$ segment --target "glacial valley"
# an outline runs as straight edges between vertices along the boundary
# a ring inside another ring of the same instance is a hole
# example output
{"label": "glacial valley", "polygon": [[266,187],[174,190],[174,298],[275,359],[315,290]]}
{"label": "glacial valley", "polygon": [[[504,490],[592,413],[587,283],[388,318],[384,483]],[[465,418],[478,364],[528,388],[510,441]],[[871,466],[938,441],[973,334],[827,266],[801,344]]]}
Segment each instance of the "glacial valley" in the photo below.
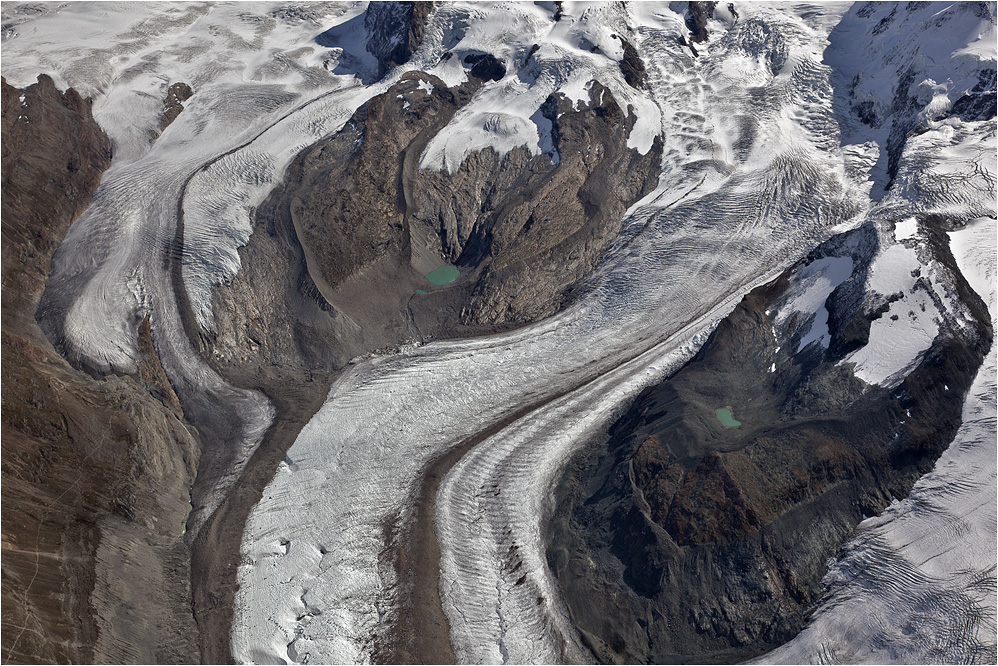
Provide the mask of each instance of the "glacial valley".
{"label": "glacial valley", "polygon": [[989,2],[449,2],[3,3],[2,643],[4,663],[994,663],[998,655],[996,388],[996,8]]}

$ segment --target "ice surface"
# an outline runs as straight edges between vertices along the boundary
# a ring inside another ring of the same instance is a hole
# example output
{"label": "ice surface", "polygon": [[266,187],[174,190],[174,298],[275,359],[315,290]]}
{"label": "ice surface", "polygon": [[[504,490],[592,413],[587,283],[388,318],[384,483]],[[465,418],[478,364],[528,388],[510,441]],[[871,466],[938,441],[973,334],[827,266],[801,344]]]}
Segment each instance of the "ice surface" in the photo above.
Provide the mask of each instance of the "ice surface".
{"label": "ice surface", "polygon": [[916,235],[918,227],[917,218],[911,217],[896,223],[894,235],[896,241],[900,241],[910,239]]}
{"label": "ice surface", "polygon": [[854,363],[853,373],[867,383],[892,385],[903,379],[906,373],[929,347],[939,331],[937,320],[941,314],[930,292],[918,288],[921,272],[925,268],[914,248],[898,244],[889,247],[875,258],[867,284],[867,288],[885,296],[896,293],[902,294],[903,298],[891,304],[888,312],[871,323],[869,343],[844,359],[842,363]]}

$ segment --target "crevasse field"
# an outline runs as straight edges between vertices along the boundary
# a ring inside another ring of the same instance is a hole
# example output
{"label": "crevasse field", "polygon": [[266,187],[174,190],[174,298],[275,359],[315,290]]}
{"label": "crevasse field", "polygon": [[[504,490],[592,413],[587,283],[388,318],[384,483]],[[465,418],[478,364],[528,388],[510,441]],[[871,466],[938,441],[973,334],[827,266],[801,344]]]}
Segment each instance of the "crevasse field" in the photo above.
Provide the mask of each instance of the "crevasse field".
{"label": "crevasse field", "polygon": [[[907,142],[888,190],[888,128],[873,129],[844,112],[849,94],[891,115],[901,69],[915,71],[908,88],[926,99],[925,114],[950,104],[974,85],[982,62],[995,62],[995,15],[981,17],[958,3],[927,3],[879,34],[866,33],[852,3],[737,3],[738,17],[724,15],[696,58],[678,40],[687,30],[670,3],[566,3],[559,22],[546,4],[453,2],[435,8],[414,58],[374,84],[363,83],[377,67],[362,31],[342,29],[339,48],[319,47],[314,36],[362,16],[365,3],[108,4],[4,5],[4,76],[12,85],[28,85],[42,72],[94,99],[94,116],[112,138],[115,156],[89,209],[73,226],[57,254],[40,316],[81,363],[127,372],[137,362],[135,327],[148,314],[165,368],[179,395],[205,395],[241,425],[231,434],[229,471],[191,519],[191,530],[212,510],[260,442],[275,413],[264,395],[230,387],[197,355],[187,335],[214,327],[210,290],[240,270],[238,250],[251,236],[252,216],[300,150],[343,127],[355,110],[411,70],[426,71],[455,86],[467,76],[459,57],[442,60],[443,53],[487,52],[510,64],[504,79],[486,84],[425,147],[420,169],[454,171],[468,154],[490,146],[502,154],[518,146],[559,159],[539,107],[552,92],[584,101],[597,80],[637,119],[627,145],[646,154],[657,136],[665,143],[658,188],[627,211],[622,232],[590,278],[584,296],[555,316],[506,334],[406,347],[394,355],[358,358],[330,387],[326,403],[301,432],[246,524],[232,639],[233,657],[244,663],[349,663],[371,661],[373,644],[399,606],[395,568],[380,559],[385,522],[406,523],[426,464],[465,440],[532,405],[541,405],[478,444],[449,471],[436,497],[435,521],[441,550],[440,591],[458,661],[480,663],[551,663],[586,659],[547,565],[542,534],[555,485],[566,461],[643,389],[681,367],[749,290],[777,276],[827,239],[861,224],[936,212],[975,220],[950,236],[958,266],[995,314],[995,122],[929,121],[929,130]],[[806,630],[763,661],[802,662],[959,660],[995,633],[995,352],[992,348],[965,403],[963,427],[934,470],[882,515],[865,520],[826,575],[827,593]],[[881,318],[854,359],[856,377],[887,386],[915,361],[937,333],[931,314],[917,320]],[[816,313],[806,344],[827,335],[824,298],[854,270],[848,259],[812,263],[789,310]],[[868,280],[901,289],[920,261],[900,224],[895,239],[882,245]],[[152,143],[165,87],[186,80],[197,92],[176,121]],[[647,69],[649,88],[639,91],[625,84],[618,63],[624,52],[614,34],[630,34]],[[161,257],[182,252],[183,286],[196,320],[185,329],[174,282]],[[941,614],[968,614],[971,635],[953,635],[935,620]],[[525,565],[513,575],[503,560],[514,543]]]}

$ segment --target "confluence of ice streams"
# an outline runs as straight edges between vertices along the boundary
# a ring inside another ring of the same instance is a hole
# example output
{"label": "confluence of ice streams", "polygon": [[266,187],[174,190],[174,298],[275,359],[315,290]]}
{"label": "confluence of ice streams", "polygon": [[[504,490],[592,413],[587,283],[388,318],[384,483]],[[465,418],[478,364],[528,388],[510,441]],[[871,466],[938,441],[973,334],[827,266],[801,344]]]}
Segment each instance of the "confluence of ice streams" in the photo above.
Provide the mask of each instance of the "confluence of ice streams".
{"label": "confluence of ice streams", "polygon": [[[917,64],[913,83],[934,108],[951,102],[983,60],[994,60],[994,25],[944,3],[922,6],[893,34],[864,36],[848,3],[820,5],[740,3],[737,16],[711,21],[712,35],[696,59],[680,44],[684,17],[664,4],[565,3],[560,21],[545,4],[455,3],[435,7],[413,59],[373,85],[360,82],[375,66],[362,34],[334,51],[316,46],[316,33],[361,17],[365,3],[176,5],[48,6],[31,12],[3,7],[18,36],[4,40],[4,74],[14,85],[28,85],[41,71],[95,99],[94,115],[111,136],[116,156],[91,204],[57,252],[41,321],[61,336],[67,353],[92,367],[128,371],[137,361],[135,328],[147,314],[165,368],[186,405],[225,410],[234,426],[223,434],[230,457],[227,473],[197,503],[194,523],[208,515],[259,443],[274,414],[265,396],[226,385],[197,355],[189,338],[212,330],[211,289],[240,270],[237,250],[250,237],[254,207],[277,185],[297,151],[340,129],[358,107],[410,70],[428,71],[452,86],[465,80],[464,54],[490,52],[508,65],[504,80],[487,83],[425,148],[420,168],[454,171],[469,153],[490,146],[502,153],[520,145],[558,160],[539,107],[552,92],[585,100],[591,80],[600,81],[637,119],[627,145],[645,153],[657,135],[665,144],[659,187],[627,212],[624,227],[578,301],[554,317],[507,334],[409,347],[396,355],[359,358],[334,383],[322,408],[302,431],[245,526],[232,640],[233,657],[242,662],[366,662],[396,616],[399,592],[385,534],[403,534],[412,517],[421,474],[432,461],[475,434],[536,406],[475,446],[446,474],[436,499],[436,527],[441,550],[440,593],[460,662],[551,663],[586,659],[546,564],[542,538],[555,484],[567,459],[603,429],[637,392],[680,368],[748,290],[775,277],[822,241],[869,219],[902,219],[933,211],[967,219],[994,215],[994,172],[981,155],[996,148],[993,122],[929,121],[929,131],[909,140],[887,191],[887,127],[875,131],[838,112],[850,80],[856,95],[889,107],[900,65]],[[994,617],[995,353],[993,348],[971,392],[956,441],[909,497],[864,523],[828,574],[829,595],[801,636],[765,658],[790,661],[949,658],[954,636],[924,631],[940,608],[984,609]],[[994,218],[986,217],[951,235],[957,260],[994,313],[994,253]],[[177,120],[152,141],[166,87],[173,81],[187,81],[197,92]],[[646,64],[649,87],[638,91],[625,83],[617,63],[624,53],[615,35],[626,35]],[[195,320],[183,322],[176,287],[179,274]],[[885,380],[872,365],[851,358],[870,384]],[[932,21],[949,22],[940,39],[924,37]],[[907,612],[919,630],[908,634],[897,619]],[[514,575],[508,563],[513,545],[522,564]],[[822,323],[814,320],[813,340],[823,339]]]}

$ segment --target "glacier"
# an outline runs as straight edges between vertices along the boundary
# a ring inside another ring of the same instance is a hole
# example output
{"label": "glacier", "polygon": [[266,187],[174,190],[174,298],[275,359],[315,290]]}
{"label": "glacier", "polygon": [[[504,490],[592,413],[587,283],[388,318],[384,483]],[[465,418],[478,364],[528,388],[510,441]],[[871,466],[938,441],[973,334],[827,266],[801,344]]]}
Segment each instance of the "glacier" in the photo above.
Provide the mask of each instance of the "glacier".
{"label": "glacier", "polygon": [[[46,4],[38,14],[4,3],[4,76],[15,85],[29,84],[40,71],[94,99],[94,116],[113,140],[114,160],[92,202],[58,250],[38,318],[69,359],[100,372],[131,372],[136,365],[136,327],[147,314],[164,367],[184,402],[220,423],[221,473],[197,501],[190,529],[210,514],[261,442],[276,413],[264,394],[230,386],[199,355],[198,339],[213,332],[212,289],[237,274],[256,208],[278,184],[299,151],[340,129],[360,106],[409,71],[426,71],[452,86],[465,81],[464,55],[490,53],[506,63],[505,77],[485,85],[426,146],[419,168],[453,173],[470,153],[490,148],[502,154],[518,146],[557,159],[539,106],[553,93],[585,101],[591,81],[600,82],[636,120],[627,145],[646,154],[656,137],[665,145],[658,188],[626,212],[623,229],[577,300],[552,318],[504,334],[424,344],[355,359],[333,383],[323,407],[302,430],[246,523],[232,636],[232,656],[244,663],[369,662],[399,611],[401,594],[393,562],[384,555],[411,523],[421,476],[433,461],[492,427],[499,430],[476,444],[445,475],[435,501],[441,597],[458,660],[491,663],[553,663],[583,661],[585,653],[546,564],[543,535],[559,473],[570,456],[607,426],[636,393],[682,367],[747,291],[776,277],[827,238],[873,219],[885,224],[931,213],[975,221],[949,235],[958,264],[995,319],[995,122],[952,115],[995,59],[994,6],[965,4],[737,3],[738,16],[720,10],[697,57],[687,45],[681,3],[563,3],[556,21],[554,3],[445,3],[433,10],[413,59],[372,83],[377,64],[360,36],[335,31],[364,14],[366,3]],[[995,660],[995,351],[993,346],[966,401],[962,428],[947,452],[907,497],[861,525],[828,570],[826,594],[800,636],[761,659],[780,663],[904,660]],[[873,344],[850,359],[858,376],[872,385],[898,378],[935,334],[930,315],[905,329],[880,319],[874,339],[912,341],[897,357],[884,357]],[[906,222],[874,266],[870,281],[917,267],[917,227]],[[174,81],[187,81],[196,92],[175,122],[157,136],[160,99]],[[822,340],[821,304],[844,267],[830,266],[798,305],[816,314],[808,342]],[[647,65],[647,88],[629,86],[620,71],[621,36],[626,36]],[[336,49],[316,46],[315,34],[340,35]],[[510,552],[523,564],[513,573]]]}

